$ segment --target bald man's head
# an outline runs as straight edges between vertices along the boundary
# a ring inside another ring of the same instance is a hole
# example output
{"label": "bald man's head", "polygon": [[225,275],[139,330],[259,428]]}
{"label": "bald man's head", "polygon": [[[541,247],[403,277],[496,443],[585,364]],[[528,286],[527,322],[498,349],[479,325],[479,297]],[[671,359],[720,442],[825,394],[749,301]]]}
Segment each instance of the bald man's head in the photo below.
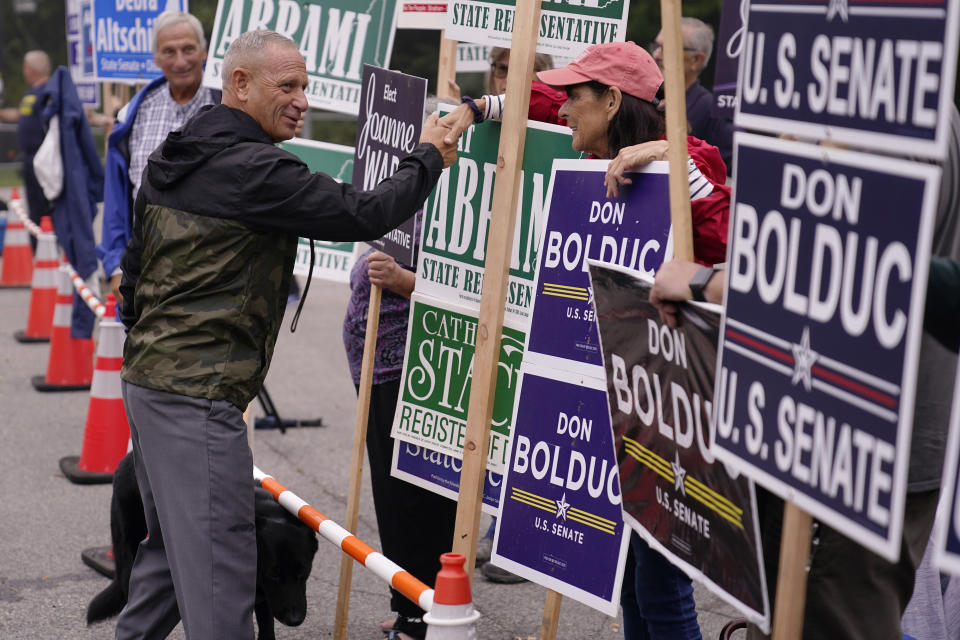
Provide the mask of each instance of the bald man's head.
{"label": "bald man's head", "polygon": [[293,137],[300,119],[308,107],[305,92],[309,81],[303,56],[294,42],[288,38],[273,31],[263,30],[243,34],[232,42],[225,55],[223,73],[223,105],[243,111],[253,118],[275,142]]}
{"label": "bald man's head", "polygon": [[233,93],[236,89],[232,86],[234,73],[237,69],[242,68],[253,74],[259,73],[269,57],[264,55],[267,49],[276,46],[299,51],[295,42],[290,38],[271,30],[258,30],[241,34],[230,45],[224,57],[222,74],[223,84],[222,89],[225,94]]}
{"label": "bald man's head", "polygon": [[23,70],[25,80],[32,86],[36,86],[45,82],[49,79],[51,71],[51,64],[49,56],[43,51],[39,50],[33,50],[26,53],[24,57]]}

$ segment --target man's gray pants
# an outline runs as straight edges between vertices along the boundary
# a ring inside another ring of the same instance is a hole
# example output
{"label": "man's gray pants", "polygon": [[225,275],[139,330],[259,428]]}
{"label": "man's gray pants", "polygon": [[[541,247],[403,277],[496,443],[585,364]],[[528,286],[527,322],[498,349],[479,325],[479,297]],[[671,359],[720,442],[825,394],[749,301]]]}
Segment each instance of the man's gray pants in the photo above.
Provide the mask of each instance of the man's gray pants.
{"label": "man's gray pants", "polygon": [[165,638],[182,618],[185,634],[189,640],[237,639],[252,640],[256,574],[256,552],[252,458],[240,409],[227,402],[188,397],[145,388],[123,381],[123,395],[132,438],[136,474],[144,506],[148,537],[140,543],[131,575],[128,602],[118,618],[116,633],[117,640]]}

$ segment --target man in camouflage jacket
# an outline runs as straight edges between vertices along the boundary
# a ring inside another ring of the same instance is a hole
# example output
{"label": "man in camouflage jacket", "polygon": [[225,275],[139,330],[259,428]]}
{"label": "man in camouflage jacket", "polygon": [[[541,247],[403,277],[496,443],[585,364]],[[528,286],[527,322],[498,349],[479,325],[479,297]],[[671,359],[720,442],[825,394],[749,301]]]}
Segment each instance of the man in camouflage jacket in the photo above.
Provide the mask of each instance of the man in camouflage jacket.
{"label": "man in camouflage jacket", "polygon": [[150,536],[141,543],[131,577],[128,604],[118,620],[117,638],[165,637],[182,616],[187,638],[252,639],[256,567],[252,462],[241,413],[259,390],[266,375],[288,295],[298,236],[337,241],[377,239],[418,210],[446,166],[455,160],[455,143],[443,141],[448,132],[432,117],[424,127],[420,145],[401,162],[395,174],[364,194],[323,174],[312,174],[299,159],[273,144],[291,136],[307,104],[304,93],[308,80],[303,58],[293,41],[270,31],[245,33],[232,43],[224,61],[224,104],[205,108],[151,155],[135,205],[133,233],[122,262],[122,319],[128,328],[122,372],[124,398],[130,424],[137,475]]}

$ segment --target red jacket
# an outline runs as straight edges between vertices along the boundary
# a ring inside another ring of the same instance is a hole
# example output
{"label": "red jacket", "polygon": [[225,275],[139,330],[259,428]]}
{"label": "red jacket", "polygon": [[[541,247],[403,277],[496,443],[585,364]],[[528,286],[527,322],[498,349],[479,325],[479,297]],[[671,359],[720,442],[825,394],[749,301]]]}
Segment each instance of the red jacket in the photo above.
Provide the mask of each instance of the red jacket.
{"label": "red jacket", "polygon": [[703,175],[713,187],[712,192],[705,196],[691,201],[691,212],[694,250],[696,262],[706,265],[725,262],[726,257],[731,189],[725,185],[726,177],[726,167],[717,147],[689,135],[687,139],[689,156]]}

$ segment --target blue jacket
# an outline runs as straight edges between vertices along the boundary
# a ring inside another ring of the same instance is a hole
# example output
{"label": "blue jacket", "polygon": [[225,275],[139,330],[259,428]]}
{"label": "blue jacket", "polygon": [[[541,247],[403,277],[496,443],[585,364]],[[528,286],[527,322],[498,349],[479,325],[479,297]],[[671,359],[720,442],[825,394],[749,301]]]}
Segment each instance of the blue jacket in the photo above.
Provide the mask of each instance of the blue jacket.
{"label": "blue jacket", "polygon": [[[98,266],[92,224],[97,212],[97,204],[103,197],[103,169],[90,128],[68,69],[61,65],[46,84],[49,101],[42,116],[46,128],[54,115],[59,115],[59,121],[64,179],[62,193],[53,203],[53,222],[56,236],[70,263],[80,276],[86,279],[96,271]],[[75,297],[73,308],[72,336],[78,338],[90,336],[93,327],[94,315],[79,298]]]}
{"label": "blue jacket", "polygon": [[124,121],[116,124],[108,140],[108,145],[104,186],[104,204],[101,241],[96,250],[108,279],[120,264],[122,255],[130,238],[132,213],[131,186],[128,175],[130,154],[128,148],[128,141],[139,107],[146,95],[167,81],[161,76],[136,93],[128,106]]}

